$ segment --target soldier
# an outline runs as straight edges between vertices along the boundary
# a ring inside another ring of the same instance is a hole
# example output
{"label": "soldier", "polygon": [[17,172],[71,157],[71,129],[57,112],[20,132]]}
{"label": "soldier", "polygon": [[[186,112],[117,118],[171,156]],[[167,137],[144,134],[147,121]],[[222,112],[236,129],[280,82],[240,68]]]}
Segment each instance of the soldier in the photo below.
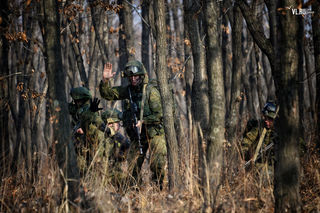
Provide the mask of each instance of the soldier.
{"label": "soldier", "polygon": [[[163,119],[162,109],[159,91],[154,81],[149,81],[146,70],[142,63],[136,60],[132,60],[127,63],[122,76],[128,78],[130,84],[125,86],[124,85],[113,87],[110,86],[110,80],[115,74],[112,70],[112,66],[109,62],[104,66],[103,75],[103,79],[100,84],[99,89],[102,97],[108,100],[124,100],[124,106],[123,123],[131,142],[128,159],[130,163],[137,161],[133,165],[132,176],[138,181],[140,181],[139,173],[149,147],[150,152],[150,167],[152,174],[152,180],[160,185],[161,189],[165,171],[166,159],[167,151],[162,119]],[[139,127],[139,131],[135,129]],[[138,123],[135,125],[135,120]]]}
{"label": "soldier", "polygon": [[87,88],[83,87],[71,88],[70,94],[73,100],[69,105],[69,112],[71,115],[74,128],[73,129],[73,134],[75,141],[76,152],[78,156],[78,163],[81,173],[84,174],[94,159],[97,151],[102,152],[107,151],[111,147],[100,147],[106,145],[105,141],[104,132],[105,125],[101,118],[96,111],[103,109],[98,107],[99,103],[98,99],[94,98],[93,100],[90,92]]}
{"label": "soldier", "polygon": [[126,176],[122,170],[122,164],[126,159],[127,150],[129,149],[130,143],[128,139],[119,132],[120,128],[120,123],[122,119],[122,113],[116,109],[110,110],[112,109],[108,109],[103,112],[101,116],[103,120],[107,126],[105,133],[109,139],[108,142],[111,143],[112,148],[110,152],[109,159],[109,169],[110,167],[109,174],[110,174],[112,183],[120,187],[122,182]]}
{"label": "soldier", "polygon": [[276,119],[278,112],[278,107],[273,102],[269,101],[265,105],[262,111],[263,120],[258,121],[256,120],[251,120],[248,122],[242,143],[242,149],[244,153],[244,157],[247,162],[246,164],[246,168],[255,163],[258,168],[262,168],[262,166],[266,165],[270,165],[269,169],[273,170],[274,158],[274,146],[277,141],[277,134],[274,130],[274,120]]}

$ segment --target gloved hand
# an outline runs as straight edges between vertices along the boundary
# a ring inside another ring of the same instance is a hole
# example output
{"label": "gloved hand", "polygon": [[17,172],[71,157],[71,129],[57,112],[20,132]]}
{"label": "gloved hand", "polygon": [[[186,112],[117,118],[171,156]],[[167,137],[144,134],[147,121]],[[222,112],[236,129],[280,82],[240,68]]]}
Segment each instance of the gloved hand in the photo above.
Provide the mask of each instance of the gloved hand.
{"label": "gloved hand", "polygon": [[96,112],[104,108],[99,108],[99,106],[98,106],[100,102],[101,101],[97,98],[94,98],[93,101],[91,98],[90,103],[90,108],[89,108],[91,112]]}

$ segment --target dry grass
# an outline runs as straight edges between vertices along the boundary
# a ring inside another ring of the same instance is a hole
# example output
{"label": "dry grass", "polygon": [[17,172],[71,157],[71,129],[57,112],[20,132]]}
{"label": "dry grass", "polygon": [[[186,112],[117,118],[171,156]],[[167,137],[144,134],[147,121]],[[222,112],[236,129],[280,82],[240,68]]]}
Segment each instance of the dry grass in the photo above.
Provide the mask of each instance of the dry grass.
{"label": "dry grass", "polygon": [[[162,191],[148,181],[148,176],[140,188],[135,187],[129,188],[127,183],[124,181],[121,189],[111,184],[100,169],[94,168],[89,172],[87,177],[82,179],[82,188],[86,196],[85,208],[75,208],[72,203],[65,203],[66,199],[64,194],[61,189],[61,176],[57,167],[55,160],[47,157],[47,161],[42,163],[36,174],[32,177],[25,171],[23,163],[21,164],[17,174],[13,176],[7,174],[2,176],[0,190],[0,212],[201,212],[203,200],[200,192],[201,189],[198,183],[194,185],[192,192],[186,190],[170,194],[166,186]],[[257,170],[253,170],[248,173],[243,168],[243,160],[237,155],[232,155],[226,154],[225,168],[222,177],[223,182],[217,197],[216,206],[216,211],[229,212],[273,212],[274,208],[273,186],[265,176]],[[309,148],[307,152],[302,156],[301,160],[303,171],[303,180],[301,183],[301,194],[304,212],[316,212],[320,210],[320,181],[319,170],[320,166],[319,157],[313,148]],[[194,174],[194,183],[199,179]],[[149,174],[145,166],[145,175]]]}

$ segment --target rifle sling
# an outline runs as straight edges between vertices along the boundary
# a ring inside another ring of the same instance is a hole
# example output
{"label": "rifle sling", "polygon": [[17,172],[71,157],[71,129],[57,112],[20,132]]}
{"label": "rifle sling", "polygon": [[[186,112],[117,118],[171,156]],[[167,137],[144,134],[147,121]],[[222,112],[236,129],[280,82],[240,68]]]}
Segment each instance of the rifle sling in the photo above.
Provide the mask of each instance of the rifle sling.
{"label": "rifle sling", "polygon": [[263,130],[261,136],[260,136],[258,144],[256,148],[255,153],[253,157],[252,161],[255,162],[259,153],[259,151],[261,147],[265,137],[267,131],[266,128],[263,128]]}

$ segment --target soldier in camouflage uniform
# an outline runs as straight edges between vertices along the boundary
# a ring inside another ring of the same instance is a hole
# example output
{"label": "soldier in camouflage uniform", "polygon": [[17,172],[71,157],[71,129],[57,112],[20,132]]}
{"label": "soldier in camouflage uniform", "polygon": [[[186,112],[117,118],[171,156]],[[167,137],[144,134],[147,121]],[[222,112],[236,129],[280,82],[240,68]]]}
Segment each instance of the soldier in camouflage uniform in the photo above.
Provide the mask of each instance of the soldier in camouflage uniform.
{"label": "soldier in camouflage uniform", "polygon": [[98,108],[99,102],[96,98],[92,100],[92,96],[90,92],[87,88],[83,87],[79,87],[71,89],[70,94],[73,100],[69,105],[69,112],[72,116],[73,132],[73,137],[75,141],[76,152],[78,156],[78,164],[82,175],[86,172],[88,168],[98,151],[101,152],[96,156],[106,155],[111,148],[105,141],[104,131],[105,125],[103,121],[97,112],[103,108]]}
{"label": "soldier in camouflage uniform", "polygon": [[[124,100],[124,106],[123,123],[131,142],[131,146],[129,151],[128,162],[131,163],[136,161],[133,166],[132,176],[139,182],[140,178],[138,175],[139,174],[148,149],[150,150],[150,166],[153,181],[159,184],[161,189],[165,171],[166,159],[167,151],[162,119],[163,119],[162,109],[159,90],[153,81],[149,81],[147,73],[142,63],[136,60],[127,62],[122,76],[128,78],[130,84],[125,86],[120,86],[110,87],[110,80],[115,74],[112,70],[112,66],[109,62],[105,65],[103,73],[103,79],[101,82],[99,87],[101,96],[108,100]],[[130,110],[129,92],[131,94],[133,102],[137,107],[137,117],[139,120],[137,125],[135,125],[141,129],[141,135],[142,153],[139,154],[139,148],[138,139],[132,119],[132,114]]]}
{"label": "soldier in camouflage uniform", "polygon": [[120,128],[120,123],[122,119],[122,113],[116,109],[110,110],[112,109],[108,109],[103,112],[101,116],[104,122],[106,123],[107,127],[105,132],[108,138],[107,142],[111,143],[112,148],[110,152],[109,161],[109,174],[111,178],[111,182],[121,188],[122,182],[126,176],[122,169],[122,164],[126,159],[127,150],[129,149],[130,143],[128,139],[119,132]]}
{"label": "soldier in camouflage uniform", "polygon": [[[277,117],[277,113],[278,107],[272,102],[267,102],[264,107],[262,111],[263,116],[263,120],[258,121],[256,120],[250,120],[247,125],[244,135],[242,143],[242,150],[244,154],[244,157],[247,162],[250,162],[255,154],[258,143],[262,136],[263,141],[260,149],[258,153],[259,153],[255,163],[256,167],[261,168],[265,165],[269,165],[269,169],[273,170],[274,158],[274,146],[277,141],[277,134],[274,130],[274,121]],[[262,134],[265,128],[265,135]]]}

